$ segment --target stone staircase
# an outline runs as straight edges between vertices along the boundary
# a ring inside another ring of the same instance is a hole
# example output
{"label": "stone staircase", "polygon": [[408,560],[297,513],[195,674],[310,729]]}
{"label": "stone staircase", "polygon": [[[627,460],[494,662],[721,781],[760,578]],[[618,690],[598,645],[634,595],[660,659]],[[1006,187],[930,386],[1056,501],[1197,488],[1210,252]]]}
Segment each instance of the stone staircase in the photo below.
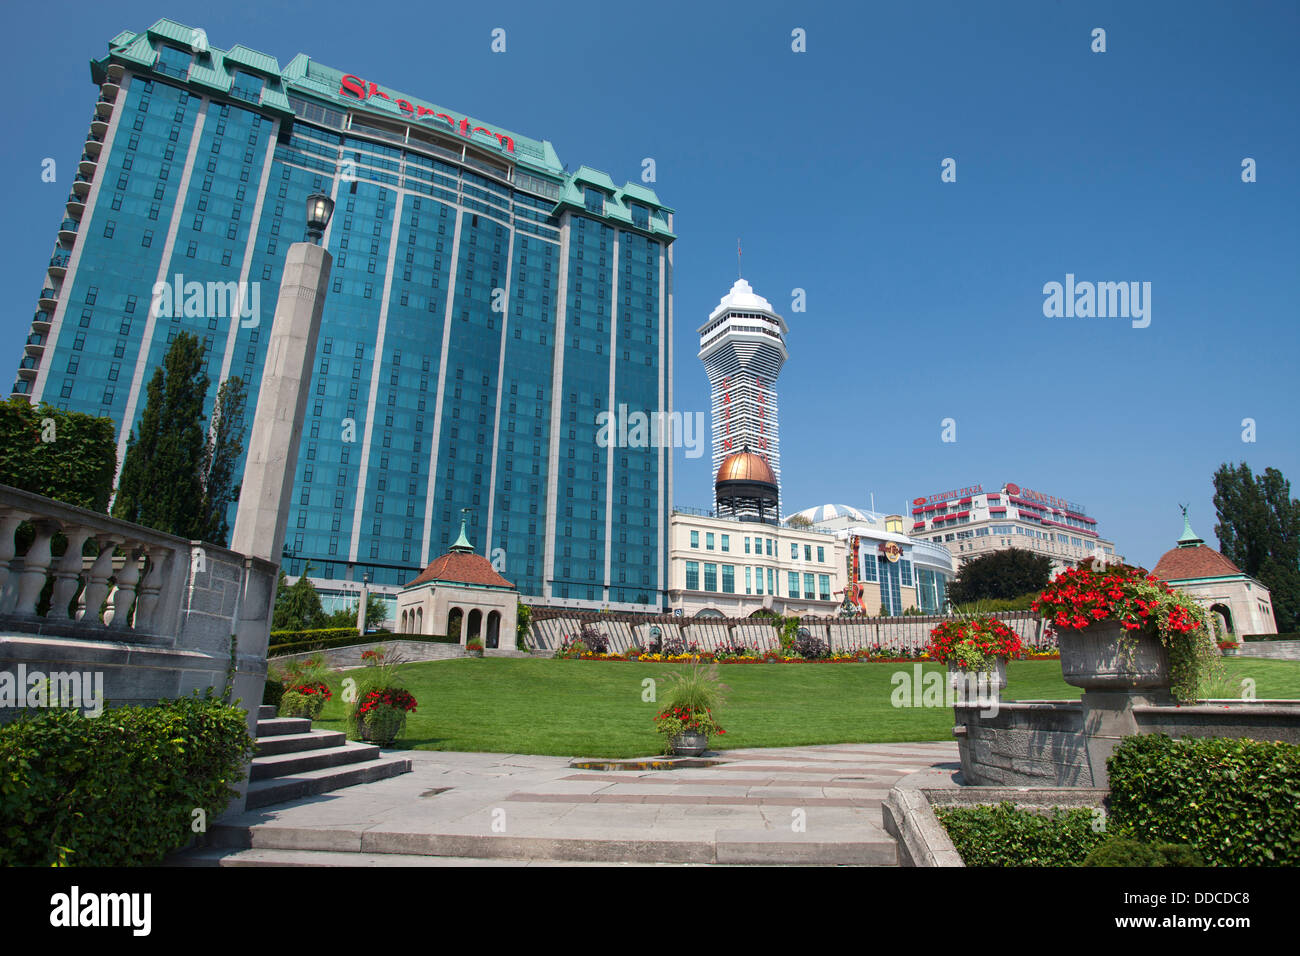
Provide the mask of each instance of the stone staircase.
{"label": "stone staircase", "polygon": [[379,747],[347,740],[341,731],[312,730],[309,718],[276,718],[274,706],[261,705],[258,714],[256,755],[252,761],[246,808],[251,810],[403,774],[411,771],[411,760],[405,757],[383,756]]}

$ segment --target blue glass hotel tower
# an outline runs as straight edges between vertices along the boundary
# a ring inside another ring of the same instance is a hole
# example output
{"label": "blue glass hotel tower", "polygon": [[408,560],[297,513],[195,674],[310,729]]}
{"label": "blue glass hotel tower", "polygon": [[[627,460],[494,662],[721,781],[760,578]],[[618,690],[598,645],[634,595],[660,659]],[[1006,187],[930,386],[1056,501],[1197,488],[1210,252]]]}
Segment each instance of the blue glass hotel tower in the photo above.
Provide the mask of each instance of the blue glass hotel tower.
{"label": "blue glass hotel tower", "polygon": [[287,248],[305,237],[305,197],[322,190],[337,203],[324,242],[334,257],[289,519],[284,570],[310,573],[326,590],[370,572],[376,585],[402,585],[448,548],[468,508],[471,539],[532,602],[657,611],[663,607],[672,449],[609,446],[598,440],[598,416],[622,405],[649,413],[671,409],[672,213],[650,189],[585,168],[566,174],[552,146],[385,87],[380,75],[343,73],[298,54],[282,71],[276,59],[245,47],[217,50],[200,30],[163,19],[142,33],[122,32],[90,70],[100,90],[13,392],[30,400],[114,418],[119,424],[119,463],[144,407],[146,383],[178,332],[195,333],[206,345],[210,416],[217,382],[236,375],[248,382],[250,422]]}

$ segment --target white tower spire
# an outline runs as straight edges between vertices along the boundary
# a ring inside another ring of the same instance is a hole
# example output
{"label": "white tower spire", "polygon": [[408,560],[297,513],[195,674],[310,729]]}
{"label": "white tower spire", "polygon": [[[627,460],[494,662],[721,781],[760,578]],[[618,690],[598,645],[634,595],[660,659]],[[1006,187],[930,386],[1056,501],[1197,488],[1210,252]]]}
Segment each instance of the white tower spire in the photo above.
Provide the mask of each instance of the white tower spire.
{"label": "white tower spire", "polygon": [[779,417],[775,382],[788,355],[783,337],[789,329],[767,300],[756,294],[746,280],[740,278],[698,330],[701,337],[699,355],[712,385],[713,471],[715,477],[724,458],[747,447],[765,459],[780,483]]}

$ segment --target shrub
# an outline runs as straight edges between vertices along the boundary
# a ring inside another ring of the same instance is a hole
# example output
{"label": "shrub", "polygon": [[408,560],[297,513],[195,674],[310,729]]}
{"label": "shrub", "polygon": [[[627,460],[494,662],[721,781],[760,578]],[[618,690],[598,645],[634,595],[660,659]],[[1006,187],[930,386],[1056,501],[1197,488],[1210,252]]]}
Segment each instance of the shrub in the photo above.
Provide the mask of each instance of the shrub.
{"label": "shrub", "polygon": [[264,691],[261,704],[279,707],[284,693],[284,688],[283,683],[269,674],[264,686]]}
{"label": "shrub", "polygon": [[1127,837],[1113,836],[1096,845],[1083,861],[1082,865],[1089,867],[1200,867],[1205,866],[1204,860],[1188,846],[1177,844],[1147,844]]}
{"label": "shrub", "polygon": [[791,652],[806,660],[820,660],[830,655],[829,645],[821,639],[811,634],[797,635],[791,645]]}
{"label": "shrub", "polygon": [[581,640],[592,653],[605,654],[609,652],[609,638],[594,625],[589,624],[582,627]]}
{"label": "shrub", "polygon": [[0,762],[7,770],[0,778],[0,865],[53,865],[118,866],[152,864],[186,844],[191,836],[192,811],[202,807],[210,821],[225,809],[245,771],[254,743],[246,728],[246,711],[209,694],[163,702],[154,707],[114,707],[96,718],[84,717],[74,710],[55,709],[24,715],[0,728]]}
{"label": "shrub", "polygon": [[1296,780],[1300,780],[1300,745],[1226,738],[1172,739],[1164,735],[1141,735],[1125,739],[1108,760],[1111,795],[1109,803],[1110,820],[1123,832],[1140,834],[1154,842],[1186,842],[1212,866],[1300,865],[1300,812],[1297,808]]}
{"label": "shrub", "polygon": [[1044,867],[1077,865],[1106,835],[1093,830],[1094,812],[1089,808],[1057,809],[1046,815],[1019,809],[1007,801],[999,804],[963,807],[935,807],[936,814],[945,827],[951,840],[967,866],[1011,866]]}

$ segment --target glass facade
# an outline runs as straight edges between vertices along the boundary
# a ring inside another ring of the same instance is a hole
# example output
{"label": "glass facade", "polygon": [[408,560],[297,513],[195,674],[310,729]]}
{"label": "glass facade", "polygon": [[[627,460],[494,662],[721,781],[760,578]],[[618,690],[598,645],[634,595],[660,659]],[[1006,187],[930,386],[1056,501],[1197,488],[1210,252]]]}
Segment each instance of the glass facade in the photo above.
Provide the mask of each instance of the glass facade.
{"label": "glass facade", "polygon": [[[237,375],[250,386],[246,424],[251,424],[287,250],[305,237],[305,198],[321,190],[337,204],[324,242],[333,257],[285,540],[285,571],[342,582],[369,571],[377,585],[403,585],[448,548],[466,508],[471,540],[527,598],[656,610],[664,606],[670,450],[599,440],[599,413],[620,408],[652,413],[668,400],[671,212],[649,190],[584,168],[566,174],[549,143],[438,122],[448,115],[405,99],[373,90],[367,102],[344,92],[350,76],[300,57],[284,71],[263,55],[194,54],[170,38],[185,27],[164,21],[144,33],[120,35],[91,74],[117,90],[110,112],[96,106],[102,147],[73,237],[60,251],[72,261],[54,291],[57,308],[37,314],[50,333],[33,375],[23,371],[13,391],[69,409],[113,417],[119,424],[119,462],[145,404],[147,383],[178,332],[195,333],[206,347],[209,417],[218,381]],[[158,308],[155,284],[200,290],[197,307]],[[213,308],[212,287],[237,288],[236,308]]]}

